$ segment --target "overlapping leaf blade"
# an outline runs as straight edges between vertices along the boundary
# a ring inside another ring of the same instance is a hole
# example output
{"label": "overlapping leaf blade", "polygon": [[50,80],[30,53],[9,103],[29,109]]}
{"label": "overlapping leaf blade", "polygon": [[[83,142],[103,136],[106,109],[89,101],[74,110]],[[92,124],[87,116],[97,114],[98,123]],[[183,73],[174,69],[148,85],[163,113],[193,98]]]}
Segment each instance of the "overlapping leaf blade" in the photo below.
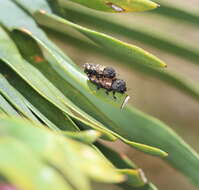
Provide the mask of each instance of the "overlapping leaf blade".
{"label": "overlapping leaf blade", "polygon": [[119,182],[124,179],[122,175],[117,172],[113,166],[102,157],[94,150],[88,146],[74,141],[57,134],[55,134],[41,126],[35,126],[30,123],[26,121],[19,120],[7,118],[2,118],[4,119],[0,119],[0,128],[1,134],[4,134],[4,136],[15,138],[26,145],[36,156],[42,160],[45,160],[48,164],[54,168],[56,168],[69,180],[70,184],[74,185],[76,188],[86,190],[90,189],[87,177],[94,179],[98,181],[109,182]]}
{"label": "overlapping leaf blade", "polygon": [[[198,185],[196,172],[198,167],[199,167],[198,162],[198,156],[195,151],[194,151],[177,136],[174,132],[167,128],[167,126],[160,122],[141,113],[134,109],[124,109],[122,112],[114,109],[105,103],[99,101],[99,100],[92,101],[98,108],[103,115],[98,114],[97,115],[95,111],[91,112],[91,107],[87,106],[81,104],[81,102],[77,102],[78,104],[89,112],[108,127],[116,132],[121,135],[129,139],[133,139],[142,140],[147,143],[152,145],[156,145],[160,147],[164,147],[170,154],[167,160],[175,167],[186,175],[197,185]],[[181,84],[181,88],[184,88],[184,83],[179,82],[178,80],[167,78],[167,80],[172,80],[176,85],[176,82]],[[187,164],[186,167],[184,162],[177,155],[182,154],[185,159]],[[157,75],[163,77],[169,75],[167,72],[164,76],[160,70]],[[133,121],[133,127],[128,125]],[[140,133],[141,130],[145,133]],[[171,146],[167,146],[168,143]],[[188,163],[192,163],[192,165],[188,164]],[[114,125],[111,124],[114,123]]]}
{"label": "overlapping leaf blade", "polygon": [[[23,31],[36,40],[41,47],[42,45],[42,47],[55,62],[51,62],[52,65],[53,63],[53,67],[65,79],[69,80],[75,84],[79,91],[80,88],[83,94],[88,94],[89,97],[91,95],[87,93],[83,87],[88,85],[81,86],[78,84],[84,82],[84,84],[88,82],[87,81],[84,75],[80,74],[78,74],[81,79],[78,83],[65,76],[67,76],[69,72],[71,77],[72,74],[76,76],[73,78],[77,78],[77,73],[82,73],[76,69],[72,65],[67,63],[66,60],[69,60],[62,52],[58,50],[55,45],[50,42],[40,30],[38,30],[36,26],[31,19],[32,18],[27,18],[28,16],[23,14],[25,13],[21,12],[21,10],[16,10],[19,12],[15,13],[15,17],[13,18],[19,17],[20,22],[19,23],[15,23],[15,26],[8,26],[12,23],[7,24],[4,19],[4,15],[0,15],[3,23],[8,29],[13,28],[18,28],[19,26],[23,27],[24,19],[27,20],[26,25],[25,24],[26,29],[21,31],[23,32]],[[138,149],[153,155],[164,156],[168,155],[163,151],[159,149],[145,145],[130,141],[110,130],[105,128],[101,125],[101,126],[95,122],[95,125],[90,126],[98,130],[99,130],[106,134],[111,138],[113,138],[112,134],[123,140],[126,143]],[[77,111],[77,113],[82,114],[85,116],[85,112],[82,112],[79,108],[74,106],[75,105],[71,103],[66,106],[69,106],[74,110],[72,111]],[[10,8],[17,9],[10,1],[7,1]],[[74,118],[81,121],[81,119],[76,117],[72,114],[68,112],[66,113],[68,114]],[[86,114],[86,118],[90,121],[94,120]],[[93,97],[93,99],[98,99],[94,97]],[[28,26],[28,21],[30,21]],[[46,40],[45,42],[42,40]],[[69,102],[69,98],[67,101]],[[86,102],[82,102],[83,104]],[[73,101],[76,102],[77,100]],[[25,18],[23,17],[26,16]],[[44,39],[41,38],[43,37]],[[30,70],[30,65],[29,68]],[[65,111],[67,110],[62,110]]]}
{"label": "overlapping leaf blade", "polygon": [[[36,92],[27,84],[14,72],[5,65],[5,63],[1,62],[0,68],[2,68],[0,70],[2,74],[7,76],[7,80],[10,84],[10,85],[14,86],[18,93],[19,92],[24,98],[30,102],[25,101],[25,102],[30,110],[42,120],[46,125],[52,129],[57,130],[61,129],[66,130],[70,130],[70,121],[68,124],[68,121],[65,115],[58,109],[52,104],[47,101]],[[19,112],[23,110],[18,110]]]}
{"label": "overlapping leaf blade", "polygon": [[[41,73],[32,66],[29,63],[22,59],[16,49],[15,45],[8,39],[7,43],[5,46],[5,41],[8,37],[6,36],[5,32],[1,31],[2,42],[4,39],[4,45],[2,44],[1,58],[3,59],[7,59],[6,62],[9,66],[13,69],[32,87],[37,91],[49,101],[59,108],[60,110],[72,115],[73,116],[74,115],[65,105],[68,101],[70,106],[75,107],[75,105],[61,93],[57,90],[55,86],[54,86],[41,75]],[[15,51],[12,57],[9,56],[8,51],[7,50],[9,50]],[[23,24],[23,19],[19,24],[22,28]],[[87,118],[89,117],[86,117],[87,124],[89,120]],[[32,75],[27,74],[31,71]],[[106,134],[109,136],[112,138],[112,135]],[[80,109],[76,107],[76,111]],[[66,126],[70,128],[70,125]],[[8,47],[6,51],[5,48]],[[75,126],[72,127],[75,129]],[[11,24],[10,22],[8,25]],[[18,60],[18,62],[15,61]],[[92,120],[92,118],[89,119]],[[11,2],[10,3],[12,6]],[[7,24],[6,20],[5,21]],[[41,34],[42,36],[42,31]]]}
{"label": "overlapping leaf blade", "polygon": [[8,101],[0,94],[0,107],[1,111],[9,115],[18,116],[19,116],[19,115],[16,110],[12,107],[13,106],[8,103],[10,102],[6,102]]}
{"label": "overlapping leaf blade", "polygon": [[[168,159],[168,161],[190,178],[192,179],[194,183],[198,185],[197,178],[198,178],[197,174],[198,168],[198,155],[178,137],[171,131],[167,129],[167,127],[161,123],[140,113],[135,110],[130,109],[126,109],[122,114],[118,112],[113,109],[108,105],[102,104],[100,108],[103,108],[101,112],[105,112],[109,114],[109,117],[113,116],[109,113],[111,112],[114,113],[114,120],[116,115],[118,116],[117,120],[110,122],[112,120],[98,116],[95,117],[100,119],[98,120],[104,123],[107,123],[107,126],[120,133],[129,139],[133,138],[138,139],[138,141],[142,140],[149,144],[158,145],[159,147],[163,147],[170,152],[172,152]],[[92,110],[90,107],[83,106],[80,102],[76,102],[79,106],[83,107],[89,111]],[[146,134],[147,132],[148,138],[143,134],[137,133],[140,132],[140,126],[142,126],[142,131]],[[133,121],[134,129],[129,125],[129,118],[131,118],[130,120]],[[186,159],[183,162],[177,155],[182,155],[180,156]],[[112,122],[118,122],[117,125],[111,126]],[[124,116],[126,116],[120,121],[121,117],[119,117],[120,114]],[[99,106],[99,101],[95,103]],[[110,108],[107,111],[106,108]],[[133,119],[132,116],[136,116]],[[181,88],[183,88],[183,84],[182,86]],[[169,146],[166,145],[169,144]]]}
{"label": "overlapping leaf blade", "polygon": [[27,100],[24,99],[19,92],[14,89],[8,82],[5,77],[1,74],[0,75],[0,92],[15,106],[17,110],[18,110],[25,116],[33,121],[39,122],[39,121],[32,113],[29,109],[27,105]]}
{"label": "overlapping leaf blade", "polygon": [[[198,166],[198,155],[188,146],[175,134],[171,131],[166,128],[166,126],[160,123],[153,120],[153,122],[152,120],[153,126],[160,125],[159,129],[156,136],[154,132],[155,128],[146,128],[146,124],[140,124],[141,121],[143,121],[143,115],[135,112],[131,109],[126,112],[126,114],[130,116],[126,117],[126,121],[128,121],[127,117],[128,118],[133,116],[131,115],[135,115],[138,116],[133,119],[135,123],[135,119],[139,124],[136,126],[140,126],[140,125],[144,126],[144,130],[142,131],[148,131],[148,129],[152,132],[146,133],[151,135],[147,136],[150,138],[155,136],[154,141],[151,139],[148,139],[144,134],[143,140],[144,142],[148,141],[147,142],[152,145],[159,144],[158,146],[163,147],[168,151],[166,152],[179,152],[175,154],[173,153],[168,157],[168,161],[175,167],[180,170],[186,175],[197,185],[197,181],[196,179],[195,172],[192,170]],[[159,70],[155,70],[149,67],[145,69],[145,72],[152,72],[156,75],[168,82],[173,84],[179,88],[191,94],[198,99],[199,95],[197,87],[193,85],[193,86],[185,81],[181,77],[173,75],[172,73],[166,72]],[[121,122],[122,118],[123,117],[119,118],[119,112],[117,115],[117,124],[121,123],[122,127],[122,129],[116,128],[118,129],[113,129],[111,126],[107,125],[117,132],[117,133],[122,134],[126,137],[129,133],[133,136],[134,136],[136,132],[132,132],[132,128],[128,127],[129,123],[124,124],[125,122]],[[184,162],[180,162],[178,159],[177,154],[184,154],[187,160],[186,162],[188,163],[193,161],[192,159],[194,156],[197,161],[195,162],[194,163],[195,167],[191,169],[189,167],[191,166],[184,167]],[[109,116],[110,117],[115,118],[116,112],[117,111],[110,110],[107,112]],[[103,106],[103,110],[107,111],[108,109],[104,104]],[[137,140],[141,138],[140,134],[136,134],[138,135],[136,138]],[[167,144],[170,142],[172,145],[168,147]],[[145,122],[149,121],[147,117],[144,121]],[[172,139],[173,140],[168,142],[168,139]],[[131,138],[130,136],[127,138]],[[115,113],[113,114],[110,113]],[[124,117],[125,113],[123,116]],[[103,120],[105,123],[104,119]],[[126,126],[125,128],[123,127]]]}
{"label": "overlapping leaf blade", "polygon": [[85,131],[78,132],[74,132],[66,131],[62,132],[63,135],[74,139],[87,144],[91,144],[95,142],[101,135],[99,131],[93,130],[87,130]]}

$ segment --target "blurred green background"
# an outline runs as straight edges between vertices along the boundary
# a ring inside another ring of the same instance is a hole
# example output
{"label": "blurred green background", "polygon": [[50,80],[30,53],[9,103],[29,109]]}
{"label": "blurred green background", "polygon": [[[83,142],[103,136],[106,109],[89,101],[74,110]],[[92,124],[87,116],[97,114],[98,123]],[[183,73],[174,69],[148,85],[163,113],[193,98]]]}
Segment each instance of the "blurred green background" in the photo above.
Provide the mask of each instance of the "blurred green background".
{"label": "blurred green background", "polygon": [[[55,32],[48,32],[49,37],[55,41],[80,67],[87,62],[96,64],[109,65],[115,67],[121,77],[127,81],[128,93],[131,98],[129,103],[142,111],[158,118],[166,123],[170,126],[197,151],[199,152],[199,143],[198,139],[199,131],[199,106],[198,102],[160,81],[156,79],[128,69],[125,65],[104,55],[101,55],[100,52],[87,48],[83,48],[80,43],[78,47],[74,40],[69,37],[54,33]],[[144,13],[113,14],[107,13],[102,13],[95,11],[94,12],[114,20],[120,21],[123,25],[132,26],[144,27],[148,30],[156,33],[159,35],[163,35],[170,39],[176,39],[181,43],[185,43],[195,48],[199,49],[199,25],[193,25],[189,23],[173,19],[156,13],[157,9]],[[136,162],[139,167],[143,168],[148,177],[158,186],[160,190],[196,190],[183,176],[159,159],[133,150],[120,142],[118,142],[113,146],[110,142],[109,145],[125,153]],[[78,19],[74,21],[89,28],[109,34],[122,40],[139,46],[152,53],[168,64],[168,70],[175,71],[198,83],[199,83],[199,74],[198,65],[190,62],[184,59],[164,52],[152,47],[119,35],[115,33],[108,32],[101,28],[89,25],[88,25]],[[158,4],[165,3],[169,3],[170,5],[184,9],[193,13],[199,11],[198,0],[174,0],[176,1],[169,0],[165,1],[161,0]],[[118,187],[110,185],[95,185],[95,189],[119,189]],[[70,17],[70,11],[67,16]]]}

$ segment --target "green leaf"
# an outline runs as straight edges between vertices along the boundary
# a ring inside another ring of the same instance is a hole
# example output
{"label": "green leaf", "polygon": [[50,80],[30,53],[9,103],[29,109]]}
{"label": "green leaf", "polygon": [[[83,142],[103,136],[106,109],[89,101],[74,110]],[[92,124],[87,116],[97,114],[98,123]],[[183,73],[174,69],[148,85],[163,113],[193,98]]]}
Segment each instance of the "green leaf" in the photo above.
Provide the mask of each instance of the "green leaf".
{"label": "green leaf", "polygon": [[3,107],[0,107],[0,113],[1,115],[5,115],[5,111],[1,108]]}
{"label": "green leaf", "polygon": [[[14,87],[10,85],[6,78],[0,73],[0,91],[12,104],[17,110],[29,119],[33,121],[34,122],[39,122],[39,121],[32,113],[32,112],[38,117],[50,128],[54,130],[59,130],[56,125],[55,125],[43,114],[26,99],[23,95],[19,93],[19,91],[14,88]],[[15,81],[17,81],[17,77],[16,79],[14,76],[13,74],[11,78],[14,78]],[[45,103],[42,103],[42,106],[46,108]],[[26,85],[22,85],[26,90],[29,88],[25,88]],[[30,89],[30,91],[27,92],[32,95],[34,95],[32,94]],[[7,77],[9,76],[10,78],[10,75],[7,75]],[[60,116],[57,116],[57,118],[59,117],[60,119]],[[54,112],[53,115],[54,116],[55,116]],[[42,102],[40,101],[39,101],[40,103]],[[63,123],[65,123],[64,120]],[[0,63],[3,64],[5,63]],[[18,85],[19,87],[19,82]],[[32,97],[31,100],[33,99]],[[38,103],[38,98],[37,101]]]}
{"label": "green leaf", "polygon": [[119,169],[121,170],[117,170],[120,171],[123,175],[124,173],[127,177],[127,182],[126,182],[129,186],[136,187],[143,187],[147,182],[147,180],[145,176],[144,175],[143,171],[140,169]]}
{"label": "green leaf", "polygon": [[[0,75],[0,93],[1,93],[11,102],[13,106],[25,116],[33,121],[39,122],[39,121],[32,113],[29,109],[27,105],[27,103],[25,99],[21,96],[21,94],[12,87],[8,82],[5,77],[1,74]],[[1,64],[3,64],[2,62]]]}
{"label": "green leaf", "polygon": [[[109,0],[111,1],[103,0],[69,0],[76,3],[78,3],[87,7],[101,11],[111,12],[115,13],[126,12],[137,12],[150,10],[158,7],[159,6],[155,3],[149,0],[119,0],[121,1],[115,0]],[[67,0],[62,0],[63,2]]]}
{"label": "green leaf", "polygon": [[61,134],[65,136],[79,141],[84,143],[91,144],[95,142],[101,135],[99,131],[93,130],[85,130],[87,131],[75,132],[65,131],[61,133]]}
{"label": "green leaf", "polygon": [[4,97],[0,94],[0,109],[4,112],[9,115],[15,116],[19,116],[19,115],[15,109],[10,105]]}

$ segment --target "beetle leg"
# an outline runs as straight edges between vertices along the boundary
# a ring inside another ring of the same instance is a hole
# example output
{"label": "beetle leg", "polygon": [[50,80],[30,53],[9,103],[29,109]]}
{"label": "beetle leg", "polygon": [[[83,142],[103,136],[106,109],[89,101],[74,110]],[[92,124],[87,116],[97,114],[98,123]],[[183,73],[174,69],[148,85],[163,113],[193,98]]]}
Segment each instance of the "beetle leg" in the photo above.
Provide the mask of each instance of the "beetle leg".
{"label": "beetle leg", "polygon": [[113,91],[113,97],[116,101],[117,97],[115,95],[115,93],[117,92]]}

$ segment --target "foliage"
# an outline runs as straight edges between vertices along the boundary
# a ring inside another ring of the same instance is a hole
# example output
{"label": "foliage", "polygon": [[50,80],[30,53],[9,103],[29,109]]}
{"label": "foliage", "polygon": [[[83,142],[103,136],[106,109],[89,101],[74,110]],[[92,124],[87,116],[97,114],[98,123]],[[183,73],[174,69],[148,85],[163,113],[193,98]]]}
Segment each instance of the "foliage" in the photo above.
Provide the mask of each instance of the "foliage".
{"label": "foliage", "polygon": [[[199,155],[168,126],[157,119],[147,115],[130,106],[126,106],[121,109],[128,95],[117,93],[115,101],[111,95],[107,96],[104,89],[97,91],[95,85],[91,84],[81,69],[49,39],[44,31],[53,30],[68,36],[72,40],[91,52],[95,50],[114,59],[120,60],[130,68],[159,79],[195,99],[199,100],[199,87],[179,74],[166,70],[166,63],[150,53],[132,44],[127,43],[108,35],[76,24],[80,21],[90,26],[103,27],[104,32],[109,31],[131,38],[150,45],[172,54],[186,58],[197,65],[199,58],[198,51],[185,44],[170,40],[166,37],[151,33],[147,29],[138,27],[132,28],[123,25],[119,22],[110,19],[91,9],[113,13],[144,11],[159,7],[156,3],[146,0],[113,0],[109,2],[102,0],[72,0],[71,4],[64,0],[4,0],[0,7],[0,93],[0,130],[1,134],[0,147],[1,156],[0,161],[1,183],[9,183],[22,190],[67,189],[76,189],[87,190],[91,189],[91,181],[110,183],[119,183],[120,188],[127,189],[152,190],[157,189],[146,177],[141,169],[125,156],[122,156],[101,143],[93,143],[100,138],[111,141],[119,139],[133,148],[148,154],[162,158],[184,175],[199,188],[198,174],[199,166]],[[195,21],[198,16],[177,8],[173,8],[163,3],[163,9],[159,8],[154,13],[165,15],[179,20],[186,19],[186,21],[197,25]],[[77,9],[75,3],[80,4]],[[89,7],[84,9],[82,5]]]}

